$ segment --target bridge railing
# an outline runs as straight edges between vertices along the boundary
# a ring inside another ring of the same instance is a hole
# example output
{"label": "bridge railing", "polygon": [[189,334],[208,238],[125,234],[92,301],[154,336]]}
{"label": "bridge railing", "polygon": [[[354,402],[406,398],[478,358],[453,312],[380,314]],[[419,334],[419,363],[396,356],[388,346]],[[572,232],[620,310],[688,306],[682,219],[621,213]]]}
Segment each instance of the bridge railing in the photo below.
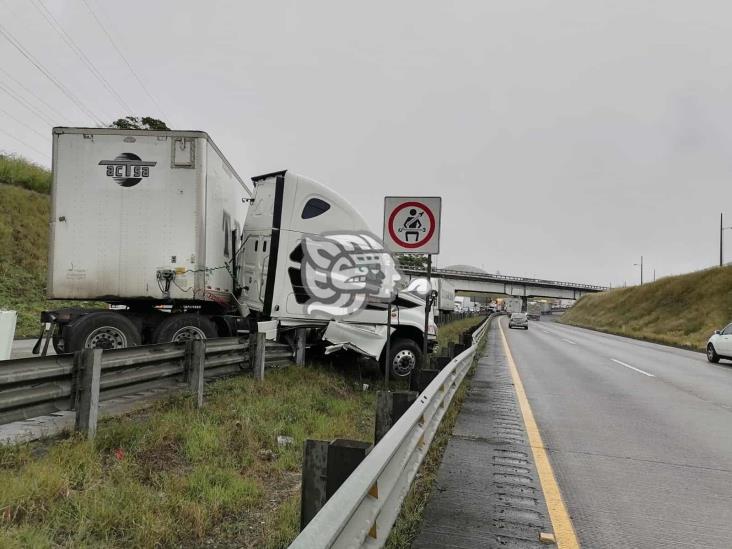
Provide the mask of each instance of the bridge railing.
{"label": "bridge railing", "polygon": [[[514,276],[447,269],[442,269],[436,268],[432,270],[432,276],[439,277],[442,275],[453,276],[467,279],[506,282],[516,282],[524,284],[533,284],[537,285],[594,291],[606,291],[609,287],[588,284],[532,278]],[[401,269],[404,273],[412,275],[426,275],[426,270],[417,268],[410,267]]]}

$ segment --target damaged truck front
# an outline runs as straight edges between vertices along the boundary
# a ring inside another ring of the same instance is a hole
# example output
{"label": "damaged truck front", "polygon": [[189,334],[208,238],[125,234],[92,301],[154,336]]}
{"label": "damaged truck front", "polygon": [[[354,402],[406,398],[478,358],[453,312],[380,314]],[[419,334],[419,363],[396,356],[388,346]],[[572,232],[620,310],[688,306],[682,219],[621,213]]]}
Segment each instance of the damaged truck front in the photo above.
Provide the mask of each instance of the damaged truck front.
{"label": "damaged truck front", "polygon": [[[360,239],[359,234],[369,235],[370,231],[364,219],[346,200],[330,189],[314,181],[288,171],[282,171],[254,178],[254,197],[243,228],[242,265],[239,284],[242,289],[240,301],[252,321],[250,329],[260,320],[274,320],[278,321],[280,337],[286,338],[297,328],[310,328],[310,343],[326,342],[326,353],[338,350],[350,350],[390,365],[391,374],[406,377],[422,359],[425,300],[412,291],[401,291],[393,301],[390,355],[387,360],[384,353],[387,336],[387,312],[384,300],[368,299],[357,309],[343,314],[356,298],[348,293],[347,283],[352,280],[362,281],[358,273],[373,270],[373,262],[380,249],[369,249],[369,238]],[[358,254],[334,253],[319,258],[323,262],[316,277],[317,291],[324,303],[322,307],[313,307],[312,286],[308,286],[306,238],[334,233],[353,235]],[[430,311],[428,341],[428,350],[436,345],[436,326]],[[390,272],[387,259],[386,272],[376,273],[389,284],[388,277],[398,276],[397,271]]]}

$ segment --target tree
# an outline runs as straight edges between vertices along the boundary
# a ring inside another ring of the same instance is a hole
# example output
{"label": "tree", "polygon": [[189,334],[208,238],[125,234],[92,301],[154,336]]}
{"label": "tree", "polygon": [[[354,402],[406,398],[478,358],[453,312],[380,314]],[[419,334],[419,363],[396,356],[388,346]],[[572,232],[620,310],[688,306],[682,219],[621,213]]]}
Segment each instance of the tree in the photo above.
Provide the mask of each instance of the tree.
{"label": "tree", "polygon": [[170,130],[170,129],[165,122],[155,118],[147,116],[143,117],[128,116],[126,117],[117,119],[109,125],[110,128],[129,129],[165,130]]}
{"label": "tree", "polygon": [[396,256],[399,267],[405,269],[426,269],[426,255],[422,254],[397,254]]}

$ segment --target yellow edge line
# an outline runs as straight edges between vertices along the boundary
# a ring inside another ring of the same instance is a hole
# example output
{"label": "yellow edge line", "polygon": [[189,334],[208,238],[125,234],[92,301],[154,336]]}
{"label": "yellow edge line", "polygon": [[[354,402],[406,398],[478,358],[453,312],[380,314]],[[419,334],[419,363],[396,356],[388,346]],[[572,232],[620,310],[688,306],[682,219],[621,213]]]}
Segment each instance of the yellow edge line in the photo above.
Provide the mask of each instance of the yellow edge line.
{"label": "yellow edge line", "polygon": [[499,327],[501,334],[504,348],[529,440],[540,481],[547,505],[557,544],[560,549],[574,549],[580,547],[574,528],[563,499],[537,425],[535,420],[503,329],[499,321]]}

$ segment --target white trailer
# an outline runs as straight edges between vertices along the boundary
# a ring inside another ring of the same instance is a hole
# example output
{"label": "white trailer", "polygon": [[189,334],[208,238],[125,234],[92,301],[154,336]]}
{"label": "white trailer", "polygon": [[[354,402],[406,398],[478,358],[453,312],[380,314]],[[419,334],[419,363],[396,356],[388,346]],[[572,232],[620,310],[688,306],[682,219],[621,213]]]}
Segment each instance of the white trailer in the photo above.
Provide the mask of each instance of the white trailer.
{"label": "white trailer", "polygon": [[521,298],[516,298],[510,297],[505,299],[505,311],[510,314],[513,313],[518,313],[522,312],[522,302]]}
{"label": "white trailer", "polygon": [[441,313],[450,313],[454,312],[456,303],[455,286],[450,281],[439,278],[434,278],[432,281],[433,289],[437,290],[437,310]]}
{"label": "white trailer", "polygon": [[228,335],[236,331],[236,320],[212,317],[235,312],[235,251],[241,240],[242,228],[251,192],[207,134],[196,131],[123,130],[108,128],[53,128],[53,177],[51,204],[48,297],[52,299],[105,301],[116,311],[69,309],[44,312],[41,321],[53,328],[53,340],[58,352],[93,346],[109,348],[206,336]]}

